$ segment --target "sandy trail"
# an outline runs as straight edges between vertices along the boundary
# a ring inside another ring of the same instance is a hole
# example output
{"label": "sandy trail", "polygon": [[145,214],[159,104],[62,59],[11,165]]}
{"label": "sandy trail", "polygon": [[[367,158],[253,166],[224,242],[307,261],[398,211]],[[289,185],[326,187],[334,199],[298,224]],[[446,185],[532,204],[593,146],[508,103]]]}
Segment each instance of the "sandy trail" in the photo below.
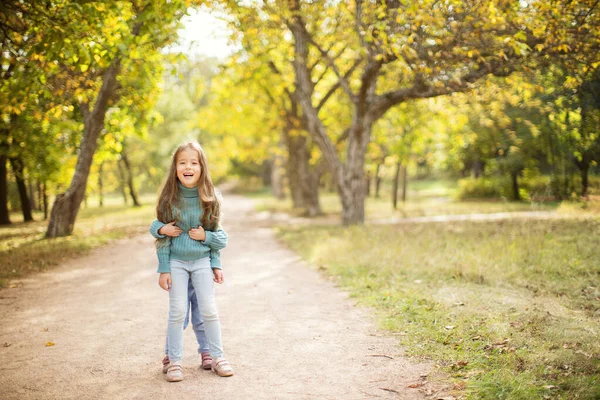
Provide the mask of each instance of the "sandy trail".
{"label": "sandy trail", "polygon": [[352,300],[329,281],[310,268],[277,241],[272,230],[255,216],[250,199],[228,195],[225,200],[225,227],[231,238],[222,255],[226,283],[216,289],[226,354],[236,371],[234,378],[219,378],[213,372],[200,370],[193,331],[189,327],[184,334],[184,382],[166,383],[160,367],[167,321],[168,295],[158,287],[153,240],[149,235],[125,239],[68,262],[56,269],[22,280],[22,287],[0,290],[0,311],[2,315],[0,331],[0,387],[2,399],[293,399],[424,399],[427,390],[432,391],[429,383],[416,389],[406,388],[432,372],[432,365],[404,358],[395,338],[378,331],[369,310],[355,306]]}

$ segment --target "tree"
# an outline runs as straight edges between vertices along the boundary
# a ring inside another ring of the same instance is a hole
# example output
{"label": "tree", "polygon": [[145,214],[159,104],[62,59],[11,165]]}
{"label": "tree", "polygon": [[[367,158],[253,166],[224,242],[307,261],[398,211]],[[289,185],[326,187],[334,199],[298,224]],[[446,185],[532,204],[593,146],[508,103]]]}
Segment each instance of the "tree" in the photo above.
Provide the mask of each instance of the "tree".
{"label": "tree", "polygon": [[[84,43],[94,54],[94,60],[90,59],[90,63],[78,65],[84,72],[90,70],[95,82],[92,89],[81,95],[78,101],[84,127],[75,172],[68,190],[56,197],[46,235],[52,237],[68,235],[72,233],[77,214],[85,193],[90,169],[100,133],[104,127],[106,114],[110,106],[117,101],[123,80],[118,79],[121,72],[139,69],[146,74],[152,72],[145,69],[142,57],[156,53],[163,46],[169,43],[178,25],[178,19],[185,11],[187,4],[183,1],[160,2],[146,1],[147,2],[89,4],[86,11],[78,16],[82,18],[78,26],[85,39]],[[96,35],[91,35],[100,15],[103,15],[104,26],[114,29],[105,33],[101,31]]]}
{"label": "tree", "polygon": [[[368,2],[357,0],[344,21],[334,33],[342,48],[349,48],[348,57],[343,57],[337,62],[331,56],[331,50],[321,45],[316,37],[316,31],[308,31],[307,24],[319,12],[325,12],[321,4],[288,0],[283,12],[281,2],[276,2],[279,8],[264,6],[269,12],[281,14],[295,39],[295,68],[299,99],[307,119],[309,131],[322,152],[334,177],[342,203],[342,220],[344,224],[364,223],[364,162],[373,124],[391,108],[403,102],[467,91],[479,80],[490,75],[506,76],[527,66],[527,62],[561,53],[577,54],[583,47],[574,45],[586,42],[594,26],[590,25],[598,13],[597,2],[565,2],[549,5],[544,2],[524,3],[501,1],[458,2],[419,1],[407,4],[395,1]],[[327,61],[351,103],[353,115],[349,130],[345,161],[339,156],[326,127],[315,108],[313,96],[313,78],[309,67],[310,59],[318,55]],[[361,69],[346,79],[342,67],[358,57],[364,60]],[[323,23],[319,28],[324,31],[332,28]],[[591,47],[597,47],[598,43],[595,39]],[[342,7],[331,3],[329,7]],[[559,5],[563,11],[557,12]]]}

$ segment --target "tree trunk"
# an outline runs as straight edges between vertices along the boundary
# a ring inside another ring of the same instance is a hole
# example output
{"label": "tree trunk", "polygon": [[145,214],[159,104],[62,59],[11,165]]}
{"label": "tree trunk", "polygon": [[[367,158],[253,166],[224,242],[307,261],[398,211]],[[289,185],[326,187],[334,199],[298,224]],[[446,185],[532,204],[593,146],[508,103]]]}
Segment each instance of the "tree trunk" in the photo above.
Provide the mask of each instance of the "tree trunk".
{"label": "tree trunk", "polygon": [[366,197],[370,197],[371,193],[370,194],[371,184],[371,175],[370,171],[367,171],[365,175],[365,193]]}
{"label": "tree trunk", "polygon": [[299,157],[297,148],[298,146],[298,138],[290,137],[288,132],[285,132],[288,157],[287,162],[287,171],[288,181],[294,209],[299,209],[304,207],[303,199],[301,191],[301,185],[299,173]]}
{"label": "tree trunk", "polygon": [[273,196],[279,200],[285,199],[285,195],[283,185],[284,172],[281,167],[281,163],[284,161],[279,158],[276,158],[272,160],[273,167],[271,171],[271,184],[272,192]]}
{"label": "tree trunk", "polygon": [[124,170],[122,165],[122,161],[118,159],[117,164],[117,165],[119,173],[120,183],[119,187],[122,195],[123,196],[124,204],[127,205],[128,203],[128,199],[126,189],[126,179]]}
{"label": "tree trunk", "polygon": [[473,174],[475,179],[478,179],[481,175],[483,171],[483,164],[478,155],[476,157],[472,164]]}
{"label": "tree trunk", "polygon": [[405,203],[407,198],[407,180],[408,176],[407,175],[407,167],[406,165],[402,165],[402,202]]}
{"label": "tree trunk", "polygon": [[32,212],[38,209],[38,204],[36,204],[36,197],[35,186],[31,178],[28,182],[29,193],[29,197],[31,209]]}
{"label": "tree trunk", "polygon": [[120,60],[117,56],[113,61],[104,76],[103,83],[96,101],[93,111],[89,110],[89,104],[82,104],[80,108],[83,116],[84,126],[84,131],[79,148],[79,153],[74,175],[67,191],[58,195],[52,208],[50,219],[46,236],[51,237],[66,236],[72,234],[76,218],[85,193],[90,170],[100,133],[104,126],[105,115],[109,105],[109,101],[115,94],[118,85],[117,78],[120,67]]}
{"label": "tree trunk", "polygon": [[[0,225],[6,225],[11,224],[8,207],[8,196],[7,173],[7,164],[8,158],[6,154],[0,153]],[[4,149],[0,149],[1,152]]]}
{"label": "tree trunk", "polygon": [[262,183],[264,187],[268,187],[271,186],[272,168],[272,160],[264,160],[261,167],[261,175]]}
{"label": "tree trunk", "polygon": [[48,218],[48,213],[49,209],[48,205],[49,203],[48,201],[47,186],[45,181],[43,184],[43,194],[42,198],[43,202],[43,206],[44,220],[47,220]]}
{"label": "tree trunk", "polygon": [[103,207],[103,168],[104,162],[103,162],[99,164],[98,177],[98,182],[97,180],[99,194],[98,192],[99,198],[99,207]]}
{"label": "tree trunk", "polygon": [[301,16],[299,2],[295,0],[290,0],[289,5],[294,14],[292,21],[289,26],[295,40],[294,45],[294,68],[296,80],[296,92],[306,120],[306,127],[314,141],[319,147],[328,168],[335,182],[342,204],[342,224],[347,225],[360,224],[364,223],[365,184],[364,165],[366,147],[370,139],[373,118],[367,118],[367,113],[369,108],[368,99],[375,95],[375,79],[381,69],[382,63],[374,60],[370,60],[361,79],[362,83],[360,94],[354,102],[355,108],[352,125],[349,130],[346,163],[342,162],[337,152],[337,148],[327,134],[327,130],[318,116],[318,112],[312,102],[312,96],[314,88],[308,65],[308,34]]}
{"label": "tree trunk", "polygon": [[38,178],[37,183],[37,196],[38,210],[42,211],[43,207],[42,190],[42,184],[40,180]]}
{"label": "tree trunk", "polygon": [[396,165],[394,176],[392,184],[393,185],[392,190],[392,199],[393,209],[397,209],[398,192],[399,180],[401,166],[401,162],[397,162]]}
{"label": "tree trunk", "polygon": [[587,197],[588,193],[589,183],[588,177],[589,173],[589,163],[586,168],[582,169],[581,173],[582,183],[582,197]]}
{"label": "tree trunk", "polygon": [[519,190],[518,177],[518,173],[510,172],[511,177],[513,194],[513,200],[517,201],[521,201]]}
{"label": "tree trunk", "polygon": [[20,201],[24,222],[28,222],[33,221],[31,210],[31,206],[27,190],[27,187],[24,175],[24,170],[23,163],[21,159],[16,157],[9,158],[11,165],[15,178],[17,184]]}
{"label": "tree trunk", "polygon": [[138,197],[133,180],[133,172],[129,161],[125,151],[125,147],[124,146],[121,153],[121,157],[124,163],[126,169],[127,179],[127,185],[129,189],[129,192],[133,202],[133,207],[140,207],[141,205],[138,199]]}
{"label": "tree trunk", "polygon": [[[366,152],[366,148],[370,139],[370,132],[371,126],[366,123],[362,126],[357,123],[353,123],[348,140],[347,159],[343,169],[343,180],[341,193],[342,207],[342,224],[349,225],[363,224],[365,219],[365,193],[364,186],[365,182],[364,175],[364,165]],[[356,116],[355,121],[360,120]]]}
{"label": "tree trunk", "polygon": [[375,198],[379,198],[380,196],[380,192],[381,182],[382,180],[380,176],[381,163],[378,163],[376,167],[375,178]]}
{"label": "tree trunk", "polygon": [[322,214],[319,201],[319,182],[320,176],[315,167],[311,167],[310,162],[311,153],[308,147],[309,143],[308,138],[303,134],[299,134],[294,136],[289,135],[286,141],[289,155],[288,162],[288,173],[294,206],[294,208],[301,208],[305,210],[305,215],[311,217]]}
{"label": "tree trunk", "polygon": [[[303,174],[302,183],[302,192],[305,211],[305,215],[312,218],[322,214],[322,211],[320,207],[319,196],[319,186],[320,174],[314,170],[308,170]],[[309,167],[307,163],[306,167]]]}
{"label": "tree trunk", "polygon": [[316,171],[316,167],[311,167],[310,162],[311,154],[309,148],[309,142],[307,136],[299,136],[295,147],[298,176],[303,207],[305,210],[305,215],[309,217],[314,217],[321,214],[321,210],[319,202],[319,175]]}
{"label": "tree trunk", "polygon": [[272,163],[273,165],[271,173],[272,191],[274,197],[280,200],[285,199],[284,184],[284,180],[285,172],[284,168],[285,160],[283,155],[285,151],[285,146],[284,139],[280,137],[280,139],[276,153],[273,157]]}

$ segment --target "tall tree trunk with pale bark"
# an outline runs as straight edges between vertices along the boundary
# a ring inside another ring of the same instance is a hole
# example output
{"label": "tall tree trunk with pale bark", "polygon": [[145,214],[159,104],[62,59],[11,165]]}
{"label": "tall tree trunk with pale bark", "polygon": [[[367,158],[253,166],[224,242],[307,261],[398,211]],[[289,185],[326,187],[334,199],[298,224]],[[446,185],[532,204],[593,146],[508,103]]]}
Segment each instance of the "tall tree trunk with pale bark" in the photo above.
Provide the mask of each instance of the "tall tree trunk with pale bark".
{"label": "tall tree trunk with pale bark", "polygon": [[66,192],[57,195],[52,210],[46,236],[51,237],[66,236],[72,234],[76,218],[82,201],[84,197],[93,157],[97,147],[99,135],[104,127],[105,116],[109,106],[109,100],[115,96],[118,83],[117,78],[120,68],[120,58],[116,57],[105,73],[102,86],[93,109],[89,109],[89,104],[85,103],[80,105],[84,123],[84,131],[79,148],[79,153],[73,178],[69,187]]}

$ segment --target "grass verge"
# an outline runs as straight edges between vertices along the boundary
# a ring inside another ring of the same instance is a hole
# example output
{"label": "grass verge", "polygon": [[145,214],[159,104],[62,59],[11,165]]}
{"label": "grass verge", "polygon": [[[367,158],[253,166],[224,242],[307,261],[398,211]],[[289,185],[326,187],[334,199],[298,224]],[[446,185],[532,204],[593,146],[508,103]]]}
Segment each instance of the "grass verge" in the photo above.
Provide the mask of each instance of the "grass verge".
{"label": "grass verge", "polygon": [[361,303],[372,306],[379,312],[383,327],[397,333],[411,355],[432,359],[448,373],[459,396],[475,399],[600,399],[600,257],[599,246],[600,218],[583,219],[420,224],[396,226],[326,227],[278,227],[280,239],[323,272],[335,277]]}
{"label": "grass verge", "polygon": [[[89,250],[103,245],[118,239],[139,234],[145,232],[154,217],[154,206],[147,205],[137,208],[109,203],[106,207],[82,208],[78,216],[73,235],[60,238],[46,239],[45,234],[47,226],[47,221],[41,221],[41,215],[34,215],[36,221],[27,223],[17,222],[7,226],[0,227],[0,258],[2,262],[0,266],[0,287],[8,286],[12,280],[25,277],[31,273],[42,271],[57,265],[65,260],[82,254]],[[18,216],[14,215],[11,219],[17,221]]]}

